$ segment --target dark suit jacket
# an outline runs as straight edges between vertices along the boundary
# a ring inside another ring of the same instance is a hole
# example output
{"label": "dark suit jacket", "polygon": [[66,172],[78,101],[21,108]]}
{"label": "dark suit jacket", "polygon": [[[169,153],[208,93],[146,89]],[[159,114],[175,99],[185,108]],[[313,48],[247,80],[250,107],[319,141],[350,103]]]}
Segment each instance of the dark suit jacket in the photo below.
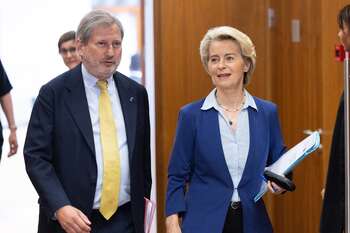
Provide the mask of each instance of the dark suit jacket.
{"label": "dark suit jacket", "polygon": [[[218,112],[213,108],[206,110],[201,110],[204,101],[202,100],[183,107],[180,111],[175,140],[168,172],[168,184],[166,206],[166,216],[179,213],[183,215],[182,227],[182,233],[222,233],[227,212],[234,188],[228,168],[226,164],[221,142],[218,118]],[[274,162],[281,156],[285,149],[280,128],[276,106],[269,102],[254,97],[258,110],[248,107],[250,138],[250,144],[248,156],[242,177],[237,187],[242,204],[243,212],[243,228],[245,233],[272,233],[272,228],[262,198],[255,204],[254,197],[260,190],[264,168]],[[188,181],[188,190],[185,195],[185,186]]]}
{"label": "dark suit jacket", "polygon": [[320,229],[320,233],[342,233],[344,229],[345,219],[345,148],[344,141],[345,143],[344,128],[345,130],[344,121],[344,98],[342,95],[340,102],[338,110],[337,115],[333,136],[331,148],[326,186],[323,207],[321,216]]}
{"label": "dark suit jacket", "polygon": [[[39,195],[40,212],[38,232],[45,233],[62,232],[58,222],[51,220],[57,210],[65,205],[71,205],[79,209],[89,217],[92,210],[97,177],[97,171],[92,128],[81,70],[81,64],[75,68],[57,77],[42,87],[35,102],[28,128],[24,149],[24,155],[27,172]],[[144,197],[149,197],[151,188],[150,149],[150,133],[148,99],[145,88],[120,73],[116,72],[113,77],[117,87],[125,122],[126,131],[129,154],[130,169],[131,201],[133,220],[137,233],[143,232],[144,209]]]}

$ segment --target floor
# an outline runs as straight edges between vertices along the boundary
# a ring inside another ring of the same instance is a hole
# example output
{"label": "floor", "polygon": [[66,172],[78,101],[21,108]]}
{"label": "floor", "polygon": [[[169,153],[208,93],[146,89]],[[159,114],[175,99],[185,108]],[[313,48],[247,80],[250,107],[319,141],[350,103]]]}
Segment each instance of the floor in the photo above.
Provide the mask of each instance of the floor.
{"label": "floor", "polygon": [[2,159],[0,163],[0,233],[33,233],[37,232],[38,206],[37,201],[38,197],[26,173],[23,158],[23,145],[26,131],[26,127],[19,127],[17,133],[19,148],[17,154],[12,157],[8,158],[7,155],[9,148],[7,141],[9,131],[4,130],[4,136],[5,142],[4,142]]}

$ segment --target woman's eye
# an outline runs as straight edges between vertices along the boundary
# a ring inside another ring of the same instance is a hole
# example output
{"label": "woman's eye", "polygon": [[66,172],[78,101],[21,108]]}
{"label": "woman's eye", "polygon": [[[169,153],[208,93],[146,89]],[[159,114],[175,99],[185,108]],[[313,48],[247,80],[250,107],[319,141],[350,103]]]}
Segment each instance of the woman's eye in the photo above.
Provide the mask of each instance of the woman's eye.
{"label": "woman's eye", "polygon": [[230,56],[225,59],[228,61],[233,61],[234,59],[234,57],[232,56]]}
{"label": "woman's eye", "polygon": [[217,58],[211,58],[210,61],[212,63],[217,63],[219,59]]}

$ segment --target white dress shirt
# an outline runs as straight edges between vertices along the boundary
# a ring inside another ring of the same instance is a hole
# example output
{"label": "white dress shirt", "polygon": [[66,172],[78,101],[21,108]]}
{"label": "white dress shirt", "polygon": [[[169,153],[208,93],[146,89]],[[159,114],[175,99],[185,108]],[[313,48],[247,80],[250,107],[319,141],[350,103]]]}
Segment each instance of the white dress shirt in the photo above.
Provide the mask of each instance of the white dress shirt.
{"label": "white dress shirt", "polygon": [[[98,209],[100,205],[103,177],[103,158],[100,134],[99,115],[99,100],[100,90],[97,84],[98,79],[89,73],[82,64],[82,73],[85,89],[89,110],[93,133],[96,156],[97,170],[97,180],[93,208]],[[121,177],[119,199],[119,206],[124,204],[130,200],[130,176],[129,159],[126,132],[123,114],[118,93],[113,77],[107,78],[108,86],[108,91],[112,106],[112,110],[114,116],[119,145],[120,157]]]}

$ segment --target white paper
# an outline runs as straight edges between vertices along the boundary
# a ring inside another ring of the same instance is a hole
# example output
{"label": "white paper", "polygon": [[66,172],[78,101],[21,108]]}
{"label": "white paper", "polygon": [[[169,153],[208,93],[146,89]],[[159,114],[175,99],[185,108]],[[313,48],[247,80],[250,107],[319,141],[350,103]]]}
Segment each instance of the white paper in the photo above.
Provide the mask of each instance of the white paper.
{"label": "white paper", "polygon": [[144,198],[145,200],[145,208],[144,225],[144,231],[145,233],[149,233],[150,231],[153,220],[154,215],[156,207],[156,203],[146,198]]}
{"label": "white paper", "polygon": [[[293,170],[294,167],[298,164],[308,155],[317,149],[320,145],[320,137],[319,132],[315,131],[311,135],[307,137],[288,151],[282,155],[279,159],[270,166],[265,168],[265,169],[277,174],[283,176]],[[262,181],[260,189],[258,193],[254,198],[255,203],[268,191],[266,180],[265,182],[264,177],[262,177]]]}
{"label": "white paper", "polygon": [[274,163],[270,166],[265,169],[280,175],[284,175],[290,172],[298,163],[302,161],[303,158],[319,147],[320,141],[318,132],[314,132],[292,148],[284,154]]}

